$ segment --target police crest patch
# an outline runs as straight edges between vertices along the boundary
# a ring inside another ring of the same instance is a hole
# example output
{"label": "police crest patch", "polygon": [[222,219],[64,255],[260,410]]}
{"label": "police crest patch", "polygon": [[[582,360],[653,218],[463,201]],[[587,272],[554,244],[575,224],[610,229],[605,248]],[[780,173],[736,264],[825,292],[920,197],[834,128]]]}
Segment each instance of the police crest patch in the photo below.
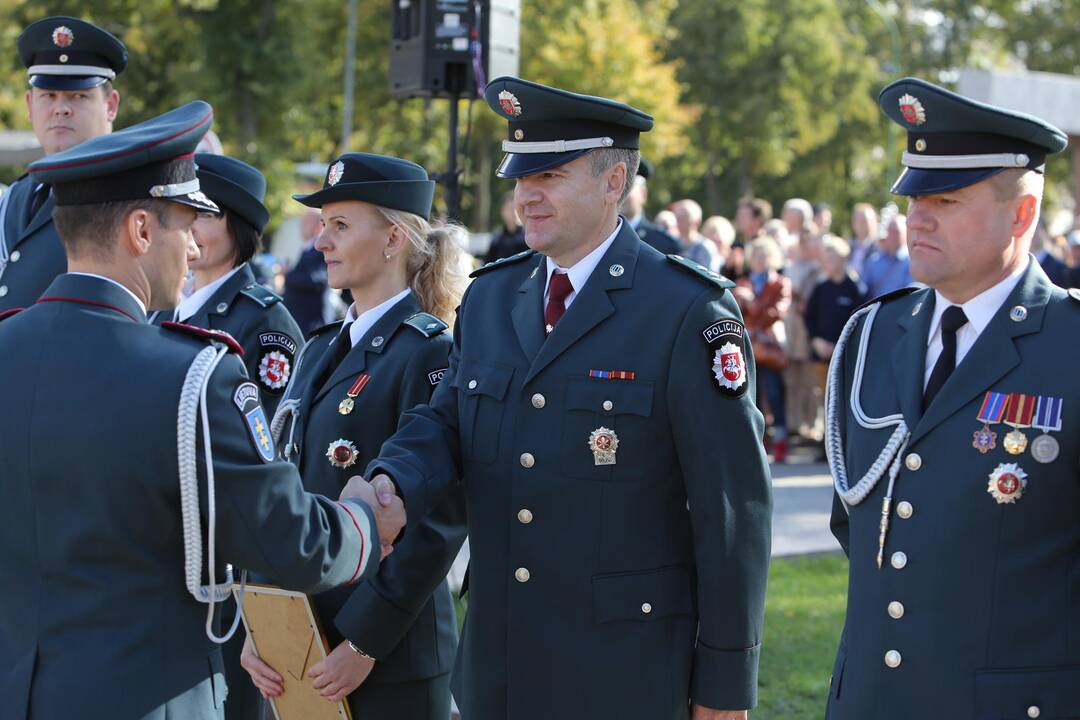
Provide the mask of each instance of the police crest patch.
{"label": "police crest patch", "polygon": [[74,33],[67,27],[62,25],[54,28],[52,35],[52,40],[55,45],[62,48],[70,47],[74,40]]}
{"label": "police crest patch", "polygon": [[916,126],[924,124],[927,120],[926,112],[924,107],[920,101],[914,96],[910,94],[906,94],[899,98],[899,103],[902,115],[907,122]]}
{"label": "police crest patch", "polygon": [[287,385],[291,374],[291,364],[289,359],[283,352],[273,350],[263,354],[260,360],[258,371],[260,380],[264,387],[271,392],[282,392]]}
{"label": "police crest patch", "polygon": [[255,448],[260,458],[267,463],[273,461],[275,455],[273,441],[271,437],[269,423],[259,400],[259,391],[254,383],[247,381],[239,385],[234,392],[233,399],[244,420]]}
{"label": "police crest patch", "polygon": [[504,90],[500,92],[498,97],[500,106],[506,114],[516,118],[522,114],[522,107],[520,102],[516,96],[510,91]]}
{"label": "police crest patch", "polygon": [[743,324],[733,319],[721,319],[708,326],[701,332],[711,351],[711,369],[720,391],[730,397],[740,397],[748,390],[748,380],[744,344],[745,333]]}

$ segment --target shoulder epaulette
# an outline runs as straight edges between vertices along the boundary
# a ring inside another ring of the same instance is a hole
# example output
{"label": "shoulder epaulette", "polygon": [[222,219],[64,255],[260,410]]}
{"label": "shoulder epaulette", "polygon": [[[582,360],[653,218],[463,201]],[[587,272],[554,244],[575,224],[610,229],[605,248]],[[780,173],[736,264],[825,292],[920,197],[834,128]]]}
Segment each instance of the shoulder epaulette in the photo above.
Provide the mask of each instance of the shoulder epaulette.
{"label": "shoulder epaulette", "polygon": [[473,271],[468,277],[473,278],[495,269],[517,263],[530,257],[535,255],[535,251],[530,249],[520,253],[488,263]]}
{"label": "shoulder epaulette", "polygon": [[310,340],[331,330],[339,331],[342,326],[342,320],[336,320],[318,327],[311,332],[308,338]]}
{"label": "shoulder epaulette", "polygon": [[201,339],[207,341],[221,343],[227,346],[229,351],[242,356],[244,352],[243,347],[228,333],[223,331],[203,328],[185,323],[166,321],[161,324],[161,328]]}
{"label": "shoulder epaulette", "polygon": [[666,258],[678,267],[688,272],[724,289],[729,289],[735,287],[735,283],[728,279],[716,273],[693,261],[676,254],[667,254]]}
{"label": "shoulder epaulette", "polygon": [[1,312],[0,313],[0,321],[8,318],[13,316],[18,313],[24,310],[24,308],[14,308]]}
{"label": "shoulder epaulette", "polygon": [[253,283],[243,288],[239,293],[253,300],[262,307],[269,307],[282,301],[281,296],[262,285]]}
{"label": "shoulder epaulette", "polygon": [[862,309],[878,303],[884,304],[896,299],[904,297],[922,288],[918,287],[907,286],[887,293],[867,301],[857,308],[855,312]]}
{"label": "shoulder epaulette", "polygon": [[424,337],[429,338],[439,334],[448,328],[447,324],[437,317],[425,312],[418,312],[405,320],[404,324],[420,332]]}

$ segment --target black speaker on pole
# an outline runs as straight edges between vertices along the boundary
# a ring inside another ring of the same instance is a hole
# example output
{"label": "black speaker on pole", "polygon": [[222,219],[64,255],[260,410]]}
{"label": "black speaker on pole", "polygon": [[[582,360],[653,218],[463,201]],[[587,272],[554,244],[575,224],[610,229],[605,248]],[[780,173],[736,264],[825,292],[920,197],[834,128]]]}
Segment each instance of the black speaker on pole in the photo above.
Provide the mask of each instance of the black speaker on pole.
{"label": "black speaker on pole", "polygon": [[504,75],[517,75],[519,66],[520,0],[392,0],[392,32],[389,69],[390,93],[395,98],[427,97],[432,98],[476,97],[488,79]]}

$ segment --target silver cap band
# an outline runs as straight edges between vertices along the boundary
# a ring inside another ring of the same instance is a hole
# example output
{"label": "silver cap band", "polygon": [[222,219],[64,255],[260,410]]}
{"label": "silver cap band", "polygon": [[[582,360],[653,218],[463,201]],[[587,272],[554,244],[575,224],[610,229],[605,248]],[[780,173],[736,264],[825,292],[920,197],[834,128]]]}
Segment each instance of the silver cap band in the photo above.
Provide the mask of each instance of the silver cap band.
{"label": "silver cap band", "polygon": [[524,154],[539,153],[559,153],[585,149],[611,147],[614,143],[614,139],[609,137],[599,137],[574,140],[544,141],[536,142],[526,142],[502,141],[502,148],[504,152]]}
{"label": "silver cap band", "polygon": [[28,67],[27,76],[42,75],[67,76],[90,76],[103,77],[113,81],[117,75],[111,69],[99,66],[71,65],[59,64],[61,65],[35,65]]}
{"label": "silver cap band", "polygon": [[150,196],[157,198],[166,198],[186,195],[200,191],[200,184],[198,178],[182,183],[162,185],[155,185],[150,188]]}
{"label": "silver cap band", "polygon": [[905,151],[902,156],[902,164],[909,168],[928,169],[948,169],[1007,168],[1022,168],[1027,167],[1031,159],[1028,155],[1022,153],[1018,154],[1006,153],[979,155],[964,155],[942,156],[913,154]]}

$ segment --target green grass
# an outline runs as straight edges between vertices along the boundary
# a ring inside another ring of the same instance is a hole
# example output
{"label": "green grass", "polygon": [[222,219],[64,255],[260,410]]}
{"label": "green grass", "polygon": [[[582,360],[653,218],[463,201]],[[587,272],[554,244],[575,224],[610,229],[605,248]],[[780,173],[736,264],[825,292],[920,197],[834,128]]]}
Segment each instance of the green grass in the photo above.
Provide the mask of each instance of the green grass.
{"label": "green grass", "polygon": [[[835,650],[843,624],[846,604],[847,561],[840,553],[796,558],[774,560],[771,565],[767,599],[765,633],[759,676],[759,705],[750,715],[755,720],[819,720],[823,717]],[[456,597],[459,628],[464,614],[464,607]]]}

